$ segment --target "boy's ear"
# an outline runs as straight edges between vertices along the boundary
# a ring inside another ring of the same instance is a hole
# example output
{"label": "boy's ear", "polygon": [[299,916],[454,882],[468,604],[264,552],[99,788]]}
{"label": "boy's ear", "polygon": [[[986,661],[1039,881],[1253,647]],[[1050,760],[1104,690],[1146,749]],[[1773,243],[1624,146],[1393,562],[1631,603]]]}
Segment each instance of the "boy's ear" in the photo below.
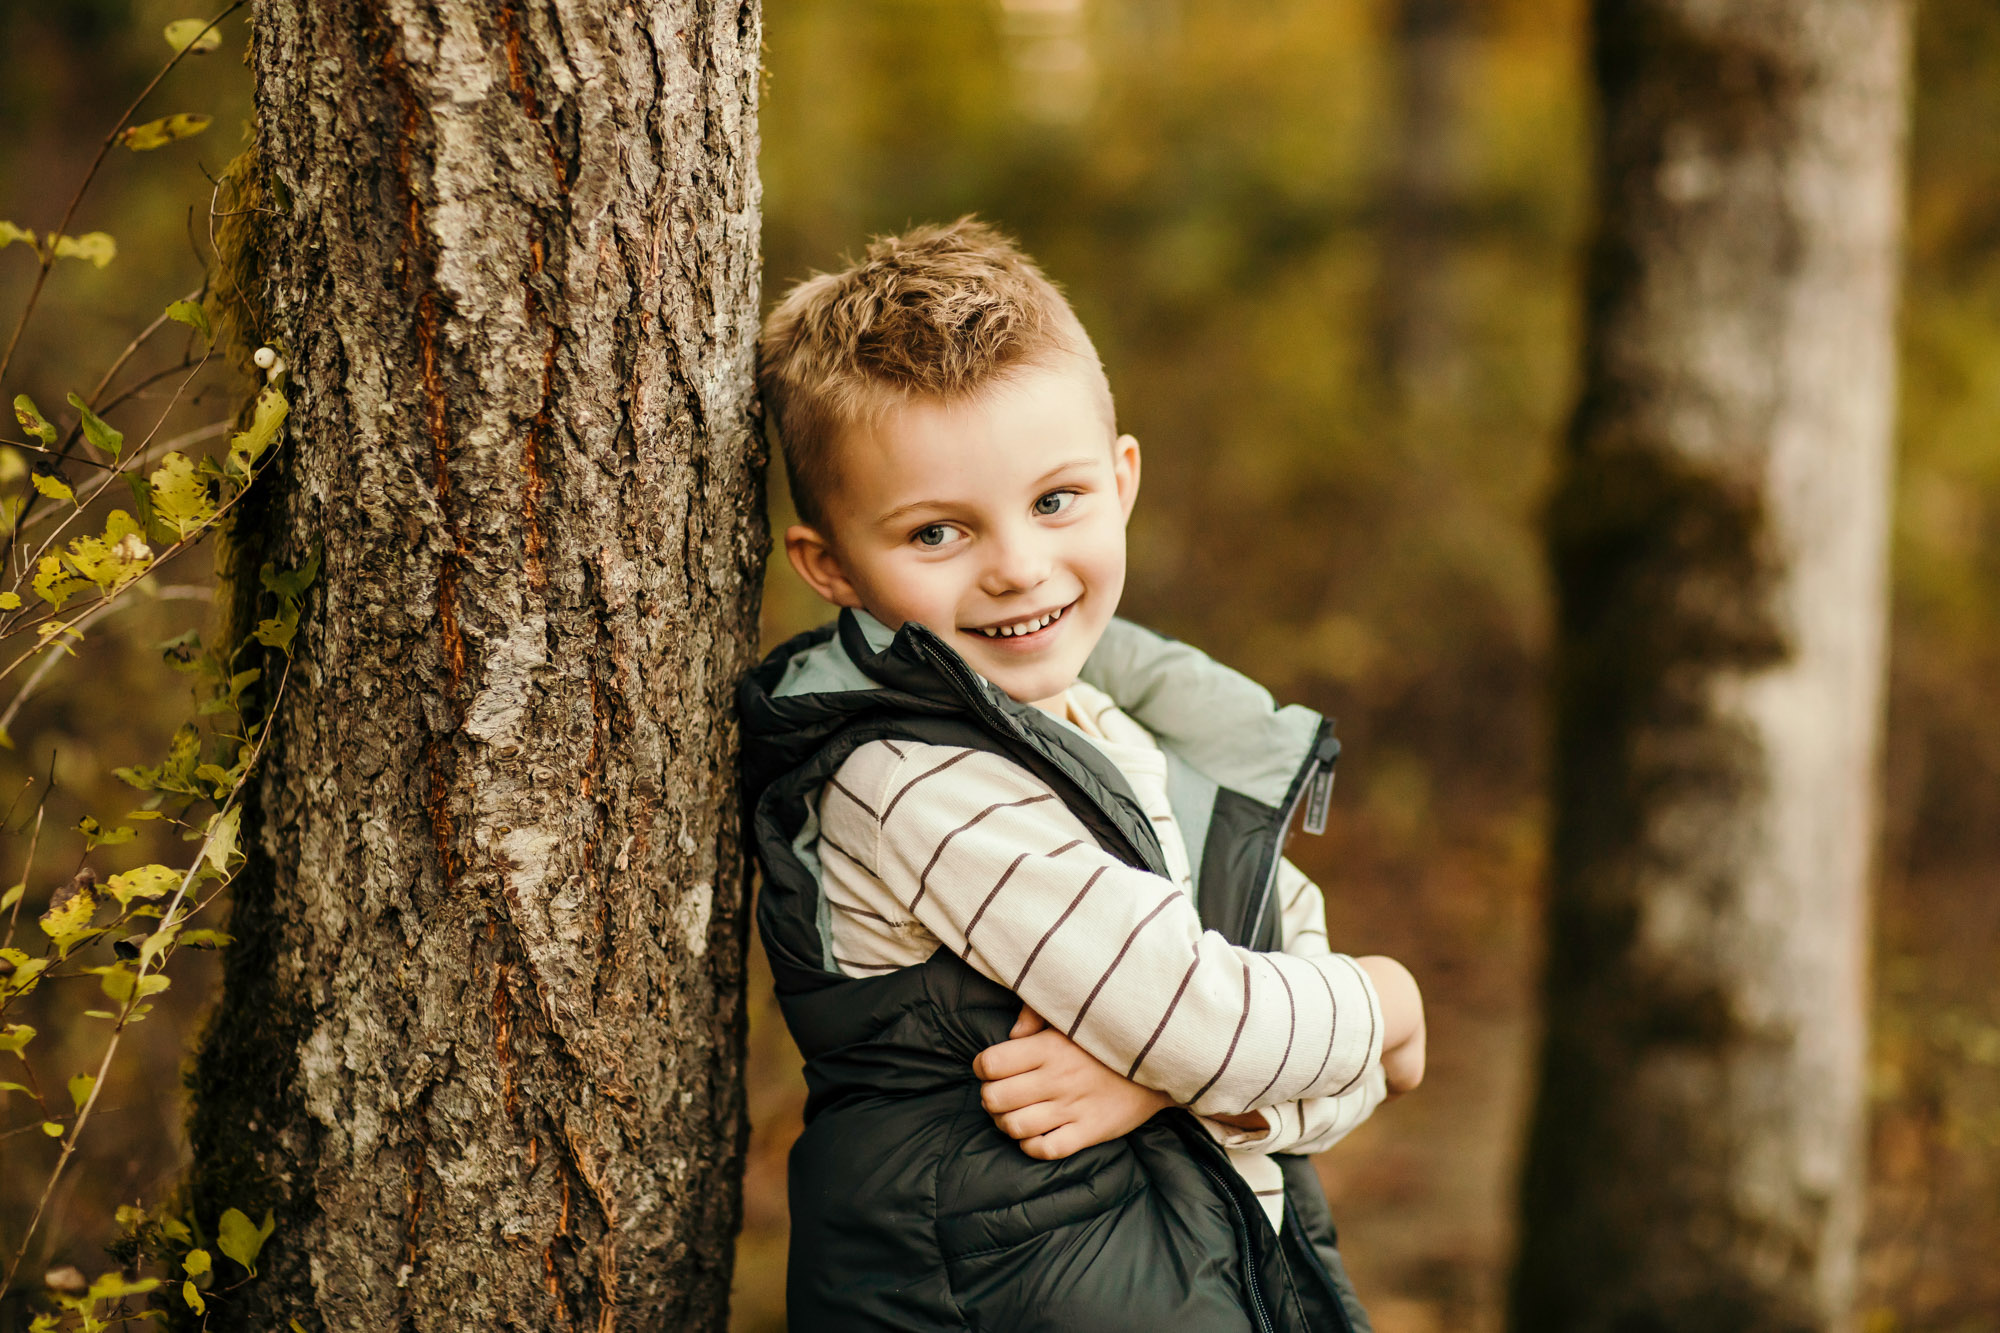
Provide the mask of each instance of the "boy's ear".
{"label": "boy's ear", "polygon": [[832,546],[816,528],[801,523],[787,528],[784,537],[785,552],[790,563],[801,579],[825,600],[841,607],[859,607],[861,603]]}
{"label": "boy's ear", "polygon": [[1117,437],[1113,446],[1114,475],[1121,508],[1128,519],[1137,498],[1140,475],[1140,452],[1138,442],[1134,436],[1126,434]]}

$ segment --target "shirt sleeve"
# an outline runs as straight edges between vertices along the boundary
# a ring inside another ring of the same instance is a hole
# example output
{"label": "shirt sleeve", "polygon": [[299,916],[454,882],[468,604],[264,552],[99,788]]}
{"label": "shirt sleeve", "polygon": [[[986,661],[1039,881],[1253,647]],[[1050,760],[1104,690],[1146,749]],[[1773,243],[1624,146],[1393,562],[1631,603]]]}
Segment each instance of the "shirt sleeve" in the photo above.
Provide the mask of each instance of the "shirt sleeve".
{"label": "shirt sleeve", "polygon": [[1321,950],[1314,956],[1248,951],[1203,928],[1191,899],[1167,879],[1127,865],[1103,850],[1045,782],[1001,755],[954,747],[880,742],[861,747],[844,763],[821,806],[822,839],[862,866],[907,913],[980,973],[1008,988],[1105,1064],[1195,1110],[1221,1114],[1353,1091],[1379,1061],[1382,1024],[1375,988],[1350,957]]}
{"label": "shirt sleeve", "polygon": [[[1354,1086],[1337,1095],[1303,1098],[1261,1108],[1270,1127],[1261,1134],[1202,1118],[1203,1126],[1224,1146],[1242,1152],[1308,1154],[1326,1151],[1363,1122],[1387,1099],[1386,1078],[1378,1057]],[[1323,895],[1314,883],[1287,860],[1283,860],[1276,888],[1281,902],[1283,950],[1302,957],[1331,957],[1326,931]]]}

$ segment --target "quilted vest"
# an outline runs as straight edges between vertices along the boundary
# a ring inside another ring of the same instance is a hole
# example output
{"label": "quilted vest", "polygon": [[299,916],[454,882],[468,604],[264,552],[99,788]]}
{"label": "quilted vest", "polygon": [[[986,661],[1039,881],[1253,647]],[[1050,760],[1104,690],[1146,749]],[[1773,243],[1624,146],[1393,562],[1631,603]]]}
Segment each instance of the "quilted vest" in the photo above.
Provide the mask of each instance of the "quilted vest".
{"label": "quilted vest", "polygon": [[[1124,1137],[1049,1163],[1027,1157],[983,1112],[972,1058],[1005,1038],[1021,1002],[942,947],[923,963],[877,977],[847,978],[834,964],[815,851],[817,794],[854,748],[880,738],[967,747],[1003,754],[1045,780],[1112,856],[1164,874],[1160,845],[1121,773],[1086,739],[979,678],[938,635],[913,622],[893,634],[864,612],[844,611],[837,621],[779,645],[739,687],[746,820],[763,875],[755,914],[784,1018],[805,1060],[806,1125],[791,1154],[788,1322],[809,1333],[896,1329],[1074,1333],[1368,1333],[1368,1322],[1345,1276],[1323,1190],[1306,1158],[1277,1156],[1286,1181],[1286,1224],[1275,1232],[1244,1181],[1190,1112],[1171,1108]],[[1188,646],[1114,620],[1081,673],[1156,736],[1168,761],[1169,797],[1186,836],[1202,924],[1254,950],[1277,948],[1280,916],[1273,890],[1283,838],[1300,804],[1308,805],[1308,828],[1322,822],[1337,747],[1329,721],[1301,707],[1276,708],[1262,688]]]}

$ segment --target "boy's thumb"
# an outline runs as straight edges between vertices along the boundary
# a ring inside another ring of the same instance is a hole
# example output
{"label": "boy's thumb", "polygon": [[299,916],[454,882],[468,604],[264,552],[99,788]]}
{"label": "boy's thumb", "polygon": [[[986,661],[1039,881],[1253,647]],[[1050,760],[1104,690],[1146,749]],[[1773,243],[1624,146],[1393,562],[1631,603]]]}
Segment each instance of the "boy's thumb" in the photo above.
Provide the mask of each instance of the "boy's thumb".
{"label": "boy's thumb", "polygon": [[1017,1039],[1029,1036],[1044,1029],[1047,1025],[1040,1015],[1029,1006],[1024,1004],[1020,1013],[1009,1033],[1009,1039]]}

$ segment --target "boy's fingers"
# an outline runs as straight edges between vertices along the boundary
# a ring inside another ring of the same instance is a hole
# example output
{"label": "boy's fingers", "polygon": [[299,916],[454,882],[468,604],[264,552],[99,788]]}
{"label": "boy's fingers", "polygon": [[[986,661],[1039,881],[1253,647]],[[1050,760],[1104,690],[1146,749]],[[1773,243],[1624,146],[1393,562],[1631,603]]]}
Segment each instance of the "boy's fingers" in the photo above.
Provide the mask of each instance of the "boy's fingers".
{"label": "boy's fingers", "polygon": [[1012,1076],[1040,1066],[1046,1061],[1048,1043],[1037,1039],[1041,1034],[1029,1037],[1013,1039],[987,1048],[974,1059],[973,1068],[977,1077],[989,1081]]}
{"label": "boy's fingers", "polygon": [[1065,1122],[1066,1113],[1050,1102],[1039,1102],[1023,1108],[995,1115],[991,1117],[1000,1129],[1014,1139],[1021,1140],[1047,1134]]}
{"label": "boy's fingers", "polygon": [[1020,1014],[1010,1030],[1009,1039],[1017,1039],[1032,1035],[1048,1026],[1040,1015],[1029,1006],[1024,1004]]}
{"label": "boy's fingers", "polygon": [[1009,1111],[1050,1099],[1050,1092],[1038,1069],[1032,1069],[1021,1074],[984,1082],[980,1094],[983,1109],[991,1114]]}
{"label": "boy's fingers", "polygon": [[1021,1141],[1020,1147],[1030,1156],[1042,1160],[1058,1160],[1073,1154],[1082,1146],[1077,1141],[1078,1137],[1072,1125],[1065,1124],[1051,1131]]}

